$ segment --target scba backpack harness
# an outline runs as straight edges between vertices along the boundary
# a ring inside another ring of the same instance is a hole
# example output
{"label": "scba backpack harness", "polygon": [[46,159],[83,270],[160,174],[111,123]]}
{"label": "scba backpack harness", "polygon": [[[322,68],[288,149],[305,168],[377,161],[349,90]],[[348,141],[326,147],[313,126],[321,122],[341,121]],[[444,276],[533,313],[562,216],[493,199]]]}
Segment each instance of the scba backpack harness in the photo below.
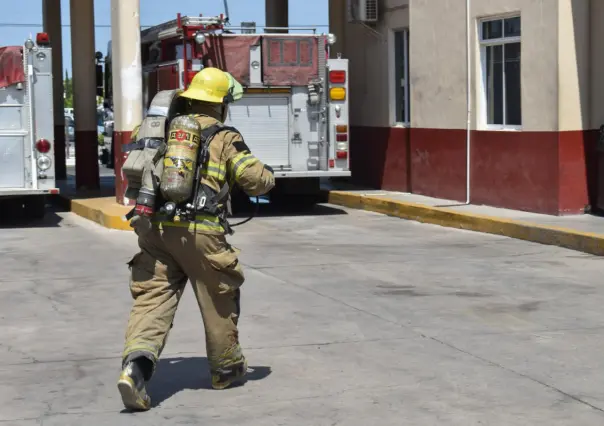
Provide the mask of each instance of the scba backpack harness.
{"label": "scba backpack harness", "polygon": [[185,108],[179,97],[180,90],[159,91],[152,101],[146,117],[135,134],[135,141],[122,147],[122,151],[129,154],[122,169],[128,181],[128,185],[125,196],[130,199],[136,199],[135,207],[125,216],[126,221],[132,219],[133,225],[141,219],[149,219],[156,214],[163,220],[174,220],[177,215],[182,220],[196,222],[198,213],[206,213],[217,217],[227,234],[233,234],[232,226],[228,223],[227,218],[230,213],[230,197],[229,186],[226,182],[218,192],[201,182],[201,174],[209,160],[209,147],[214,135],[226,130],[240,133],[235,128],[218,124],[202,129],[193,115],[179,115]]}

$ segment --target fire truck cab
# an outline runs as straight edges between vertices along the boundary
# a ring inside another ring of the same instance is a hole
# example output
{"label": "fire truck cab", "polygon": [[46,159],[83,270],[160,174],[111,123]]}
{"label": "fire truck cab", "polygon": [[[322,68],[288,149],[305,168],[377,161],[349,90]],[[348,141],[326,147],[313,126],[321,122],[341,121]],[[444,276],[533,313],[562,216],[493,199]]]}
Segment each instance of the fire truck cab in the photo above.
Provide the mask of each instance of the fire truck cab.
{"label": "fire truck cab", "polygon": [[294,34],[283,31],[270,33],[249,33],[243,28],[226,27],[224,15],[216,17],[190,17],[178,15],[176,19],[144,30],[141,34],[141,53],[143,68],[143,93],[145,112],[155,94],[161,90],[187,88],[195,74],[204,67],[217,67],[232,74],[244,87],[245,93],[243,98],[230,106],[226,124],[237,128],[256,157],[273,168],[277,182],[274,192],[306,192],[319,189],[319,179],[323,177],[350,176],[349,161],[348,97],[348,60],[341,58],[329,59],[329,50],[335,39],[333,35],[316,33],[314,29],[305,34]]}
{"label": "fire truck cab", "polygon": [[55,181],[54,154],[54,132],[51,48],[47,34],[42,33],[37,35],[36,40],[27,39],[23,46],[0,47],[0,198],[0,212],[13,211],[12,207],[19,210],[19,214],[27,217],[36,218],[43,217],[45,210],[45,195],[50,194],[58,194]]}

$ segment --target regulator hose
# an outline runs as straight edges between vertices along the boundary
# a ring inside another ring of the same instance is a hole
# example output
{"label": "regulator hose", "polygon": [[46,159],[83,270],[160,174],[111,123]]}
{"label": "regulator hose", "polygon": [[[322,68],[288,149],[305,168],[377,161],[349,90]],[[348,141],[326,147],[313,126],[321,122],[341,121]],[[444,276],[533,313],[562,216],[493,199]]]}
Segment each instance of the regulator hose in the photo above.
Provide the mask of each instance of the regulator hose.
{"label": "regulator hose", "polygon": [[229,224],[230,227],[236,227],[244,224],[249,222],[250,221],[258,214],[259,208],[259,198],[260,197],[256,196],[256,205],[250,216],[246,219],[240,222],[233,224]]}

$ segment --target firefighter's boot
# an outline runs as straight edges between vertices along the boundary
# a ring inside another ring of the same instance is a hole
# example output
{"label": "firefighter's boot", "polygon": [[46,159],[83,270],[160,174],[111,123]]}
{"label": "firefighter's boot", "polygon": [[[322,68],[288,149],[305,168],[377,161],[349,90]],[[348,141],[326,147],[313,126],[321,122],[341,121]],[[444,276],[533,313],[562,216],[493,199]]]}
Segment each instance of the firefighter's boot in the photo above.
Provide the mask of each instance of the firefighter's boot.
{"label": "firefighter's boot", "polygon": [[212,388],[218,390],[222,390],[227,388],[234,384],[236,384],[245,381],[245,376],[247,372],[247,361],[244,361],[243,363],[229,367],[219,369],[213,372],[212,373]]}
{"label": "firefighter's boot", "polygon": [[127,363],[122,371],[118,381],[118,388],[121,395],[124,406],[128,409],[138,411],[145,411],[150,409],[151,401],[145,389],[145,378],[142,370],[138,363],[134,361],[131,361]]}

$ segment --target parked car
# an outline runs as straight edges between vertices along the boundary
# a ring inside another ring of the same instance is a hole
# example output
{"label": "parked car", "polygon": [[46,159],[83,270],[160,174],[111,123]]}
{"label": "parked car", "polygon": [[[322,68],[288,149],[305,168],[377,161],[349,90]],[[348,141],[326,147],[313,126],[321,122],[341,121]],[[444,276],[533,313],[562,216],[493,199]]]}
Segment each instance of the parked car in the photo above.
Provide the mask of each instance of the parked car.
{"label": "parked car", "polygon": [[70,115],[65,115],[65,138],[66,142],[70,142],[71,143],[75,142],[75,123],[73,117],[69,116]]}

